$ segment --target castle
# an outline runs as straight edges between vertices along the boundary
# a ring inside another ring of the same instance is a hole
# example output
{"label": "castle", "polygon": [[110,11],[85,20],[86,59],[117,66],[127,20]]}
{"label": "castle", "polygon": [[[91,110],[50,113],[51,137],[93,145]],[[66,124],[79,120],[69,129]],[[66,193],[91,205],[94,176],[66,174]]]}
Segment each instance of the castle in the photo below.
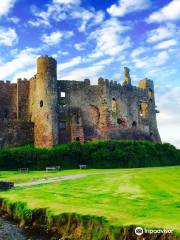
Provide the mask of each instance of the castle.
{"label": "castle", "polygon": [[57,80],[57,61],[51,57],[46,56],[42,56],[37,59],[37,74],[29,80],[18,79],[16,83],[7,82],[0,81],[0,147],[13,146],[34,141],[35,146],[49,148],[58,143],[66,143],[76,141],[84,142],[94,140],[123,139],[150,140],[156,142],[161,142],[157,126],[156,115],[157,111],[155,103],[153,81],[146,78],[140,81],[138,87],[132,86],[128,67],[124,67],[124,81],[122,85],[116,82],[101,78],[98,78],[98,85],[91,85],[89,78],[82,81]]}

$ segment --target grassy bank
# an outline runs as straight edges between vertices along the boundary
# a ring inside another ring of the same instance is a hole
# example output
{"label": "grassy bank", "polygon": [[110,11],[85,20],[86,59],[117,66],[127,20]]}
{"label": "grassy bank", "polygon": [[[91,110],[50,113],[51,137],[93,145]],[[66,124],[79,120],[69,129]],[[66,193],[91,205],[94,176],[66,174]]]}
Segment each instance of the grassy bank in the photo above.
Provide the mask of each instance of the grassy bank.
{"label": "grassy bank", "polygon": [[55,146],[52,150],[44,149],[37,149],[30,145],[20,147],[1,149],[0,152],[0,169],[11,170],[17,170],[17,168],[27,167],[36,170],[43,169],[47,166],[53,166],[60,165],[64,169],[74,169],[79,167],[79,164],[86,164],[90,168],[128,168],[137,167],[135,168],[143,167],[166,166],[180,165],[180,150],[178,150],[173,146],[169,144],[155,144],[151,142],[141,141],[102,141],[98,142],[91,142],[83,144],[75,143]]}
{"label": "grassy bank", "polygon": [[[48,213],[52,216],[59,215],[66,213],[70,214],[75,212],[78,216],[101,216],[107,220],[106,227],[110,222],[110,225],[116,228],[120,226],[139,225],[148,228],[161,228],[172,229],[179,233],[180,233],[180,228],[179,224],[180,214],[179,196],[180,192],[179,186],[180,182],[179,176],[180,172],[180,167],[175,167],[155,168],[133,169],[116,169],[117,173],[105,175],[96,175],[74,180],[68,180],[63,182],[25,188],[21,188],[13,189],[9,191],[0,193],[0,196],[7,199],[11,203],[15,201],[23,201],[27,204],[25,209],[32,209],[44,208],[49,209]],[[28,214],[28,211],[24,211]]]}

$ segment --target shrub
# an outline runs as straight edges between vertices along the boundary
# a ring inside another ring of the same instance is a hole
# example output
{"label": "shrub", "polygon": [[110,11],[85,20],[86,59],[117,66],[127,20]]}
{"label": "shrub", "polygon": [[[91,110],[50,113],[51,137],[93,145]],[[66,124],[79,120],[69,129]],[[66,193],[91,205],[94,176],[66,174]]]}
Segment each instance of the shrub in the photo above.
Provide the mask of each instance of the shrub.
{"label": "shrub", "polygon": [[151,142],[145,141],[96,141],[94,142],[88,142],[84,144],[77,142],[69,144],[57,145],[51,149],[42,149],[36,148],[31,145],[27,145],[13,148],[5,148],[0,150],[0,169],[9,170],[16,170],[25,167],[33,169],[43,169],[47,166],[53,166],[60,165],[64,169],[71,169],[78,168],[80,164],[87,164],[89,168],[121,168],[144,167],[161,166],[180,165],[180,151],[173,146],[167,143],[163,144],[156,144]]}

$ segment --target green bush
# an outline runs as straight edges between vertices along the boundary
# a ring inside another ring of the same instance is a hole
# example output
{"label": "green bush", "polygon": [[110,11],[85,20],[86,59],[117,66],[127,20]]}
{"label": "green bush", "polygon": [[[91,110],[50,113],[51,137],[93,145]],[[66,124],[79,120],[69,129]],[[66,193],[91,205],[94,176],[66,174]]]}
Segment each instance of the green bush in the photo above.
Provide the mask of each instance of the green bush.
{"label": "green bush", "polygon": [[78,168],[79,164],[86,164],[90,168],[125,168],[140,167],[163,166],[180,165],[180,151],[173,146],[167,143],[163,144],[156,144],[151,142],[145,141],[97,141],[93,142],[88,142],[84,144],[77,143],[58,145],[51,149],[43,149],[35,148],[31,145],[22,146],[13,148],[5,148],[0,150],[0,170],[16,170],[25,167],[33,169],[43,169],[47,166],[54,166],[59,165],[64,169],[71,169]]}

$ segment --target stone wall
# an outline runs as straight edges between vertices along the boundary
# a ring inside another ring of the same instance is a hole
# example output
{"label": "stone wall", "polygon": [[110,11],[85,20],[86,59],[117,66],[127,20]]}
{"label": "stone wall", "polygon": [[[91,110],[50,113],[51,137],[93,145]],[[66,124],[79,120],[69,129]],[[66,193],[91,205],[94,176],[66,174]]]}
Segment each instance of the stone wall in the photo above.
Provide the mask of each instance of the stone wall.
{"label": "stone wall", "polygon": [[0,121],[4,119],[16,119],[17,117],[17,84],[15,83],[10,83],[9,81],[5,81],[7,82],[0,81]]}
{"label": "stone wall", "polygon": [[24,79],[25,80],[19,79],[17,81],[17,119],[23,121],[28,121],[30,120],[29,111],[29,90],[30,82],[28,80]]}
{"label": "stone wall", "polygon": [[9,120],[11,121],[5,120],[1,121],[0,122],[0,147],[14,146],[22,144],[29,142],[33,142],[34,138],[33,129],[33,123],[28,122],[24,122],[15,120],[16,121]]}
{"label": "stone wall", "polygon": [[[130,81],[122,86],[116,82],[105,80],[101,77],[98,81],[98,85],[90,85],[90,81],[86,79],[84,82],[68,81],[58,81],[59,108],[61,109],[61,118],[66,126],[66,131],[68,130],[72,132],[74,128],[81,129],[78,134],[77,130],[75,135],[79,135],[79,139],[89,140],[100,139],[146,139],[160,142],[160,139],[156,122],[156,114],[153,83],[151,80],[145,79],[140,83],[140,87],[132,86]],[[68,125],[67,116],[68,111],[72,112],[73,108],[80,114],[81,122],[77,128],[75,121],[73,121],[73,117],[70,116],[72,125]],[[71,142],[78,138],[78,136],[75,137],[71,135]],[[63,97],[60,97],[62,93]]]}
{"label": "stone wall", "polygon": [[82,142],[90,140],[103,139],[148,139],[157,142],[161,142],[157,126],[156,115],[157,111],[155,103],[153,81],[146,78],[140,81],[138,87],[132,86],[131,82],[130,71],[128,68],[124,68],[124,81],[122,85],[116,82],[107,79],[99,78],[97,85],[91,85],[89,79],[85,79],[84,81],[66,80],[57,81],[57,65],[56,60],[47,56],[44,56],[37,59],[37,73],[30,81],[18,79],[17,84],[13,83],[0,81],[0,120],[1,128],[0,137],[2,143],[5,139],[5,146],[16,144],[32,140],[33,132],[32,123],[34,123],[34,141],[36,146],[41,147],[51,147],[58,143],[65,143],[74,141],[78,141]]}

